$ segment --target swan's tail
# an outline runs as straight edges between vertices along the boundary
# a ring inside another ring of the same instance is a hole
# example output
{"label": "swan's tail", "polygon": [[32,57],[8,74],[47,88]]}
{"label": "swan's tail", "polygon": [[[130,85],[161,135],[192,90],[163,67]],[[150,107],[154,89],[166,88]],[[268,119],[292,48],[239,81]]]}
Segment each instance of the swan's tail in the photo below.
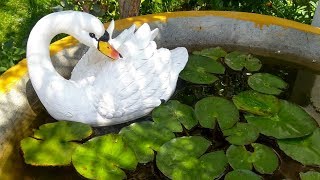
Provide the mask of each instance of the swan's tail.
{"label": "swan's tail", "polygon": [[171,72],[176,72],[178,74],[183,70],[186,65],[186,64],[188,60],[188,52],[186,48],[182,47],[178,47],[170,51],[171,53],[171,60],[173,71]]}

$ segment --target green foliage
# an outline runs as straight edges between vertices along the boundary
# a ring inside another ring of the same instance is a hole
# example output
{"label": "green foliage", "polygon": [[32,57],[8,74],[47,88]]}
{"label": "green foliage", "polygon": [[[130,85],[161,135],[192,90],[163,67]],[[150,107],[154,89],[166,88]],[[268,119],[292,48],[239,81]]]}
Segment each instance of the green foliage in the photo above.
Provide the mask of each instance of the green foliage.
{"label": "green foliage", "polygon": [[7,69],[15,64],[21,60],[21,59],[25,54],[25,50],[21,48],[14,46],[12,38],[4,43],[1,44],[0,51],[0,74],[6,71]]}
{"label": "green foliage", "polygon": [[122,169],[132,170],[136,168],[138,162],[133,151],[127,146],[120,135],[114,134],[107,134],[107,135],[96,137],[77,147],[75,151],[72,155],[72,162],[76,170],[83,176],[90,179],[113,179],[115,180],[120,179],[124,179],[126,176],[125,172]]}
{"label": "green foliage", "polygon": [[225,63],[232,69],[236,71],[240,71],[244,69],[244,68],[248,70],[249,71],[259,71],[262,65],[259,59],[256,58],[249,54],[247,54],[237,51],[233,51],[225,56]]}
{"label": "green foliage", "polygon": [[236,145],[245,145],[253,143],[259,136],[259,132],[257,128],[251,124],[238,122],[235,126],[229,129],[224,130],[223,133],[224,136],[227,136],[226,139],[229,143]]}
{"label": "green foliage", "polygon": [[263,180],[261,179],[263,178],[258,175],[252,172],[252,171],[240,169],[236,169],[236,170],[230,172],[225,176],[225,180]]}
{"label": "green foliage", "polygon": [[119,133],[119,134],[123,136],[123,138],[128,145],[134,151],[139,163],[146,163],[152,161],[154,158],[154,151],[158,151],[162,145],[163,144],[168,141],[174,138],[176,136],[168,129],[163,127],[157,126],[154,122],[150,122],[148,121],[146,122],[134,123],[129,126],[123,127]]}
{"label": "green foliage", "polygon": [[223,57],[225,57],[227,53],[228,52],[224,51],[221,47],[215,47],[217,48],[212,48],[204,49],[200,51],[193,51],[192,53],[196,55],[199,55],[211,58],[211,59],[218,60],[218,58]]}
{"label": "green foliage", "polygon": [[306,112],[299,106],[284,100],[280,100],[280,110],[275,115],[267,116],[245,115],[245,119],[247,120],[249,124],[252,124],[257,127],[262,134],[280,139],[302,137],[311,134],[318,126],[316,121]]}
{"label": "green foliage", "polygon": [[27,137],[21,141],[21,148],[23,152],[25,161],[28,164],[39,166],[56,166],[69,165],[71,162],[71,156],[78,144],[71,141],[81,140],[88,137],[92,134],[92,130],[90,126],[85,124],[64,121],[60,121],[60,122],[44,124],[38,128],[40,129],[35,131],[33,137]]}
{"label": "green foliage", "polygon": [[287,88],[288,84],[285,82],[280,78],[274,75],[267,73],[256,73],[254,74],[248,78],[248,85],[253,89],[259,92],[267,94],[278,95],[285,89]]}
{"label": "green foliage", "polygon": [[301,173],[299,174],[301,179],[302,180],[319,180],[320,178],[320,173],[315,171],[307,171],[309,172]]}
{"label": "green foliage", "polygon": [[278,140],[277,142],[281,150],[283,151],[292,158],[300,162],[305,165],[315,165],[319,166],[320,164],[320,140],[319,142],[320,136],[320,128],[318,128],[310,135],[305,137],[293,139],[288,139]]}
{"label": "green foliage", "polygon": [[198,120],[201,126],[207,128],[215,128],[216,121],[218,121],[219,127],[223,130],[231,128],[233,125],[239,121],[239,112],[232,102],[223,98],[219,97],[207,97],[197,102],[195,106],[195,113]]}
{"label": "green foliage", "polygon": [[181,78],[187,81],[198,84],[211,84],[218,80],[218,78],[214,75],[211,73],[218,74],[224,74],[225,70],[224,66],[220,63],[214,59],[208,57],[197,55],[191,55],[188,60],[188,62],[186,66],[182,72],[180,74],[180,78]]}
{"label": "green foliage", "polygon": [[195,117],[193,108],[187,105],[183,104],[178,101],[174,100],[171,100],[166,103],[161,105],[153,110],[152,115],[153,121],[154,121],[160,126],[166,127],[167,128],[173,132],[182,132],[183,130],[182,125],[187,129],[189,130],[195,126],[198,122]]}

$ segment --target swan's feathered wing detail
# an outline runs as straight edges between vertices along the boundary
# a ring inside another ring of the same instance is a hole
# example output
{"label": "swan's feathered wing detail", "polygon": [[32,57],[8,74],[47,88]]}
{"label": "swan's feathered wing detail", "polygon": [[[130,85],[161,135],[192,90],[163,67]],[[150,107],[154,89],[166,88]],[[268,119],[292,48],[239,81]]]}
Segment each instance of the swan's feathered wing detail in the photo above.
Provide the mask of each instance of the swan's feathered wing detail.
{"label": "swan's feathered wing detail", "polygon": [[158,33],[158,29],[151,31],[148,24],[143,24],[135,33],[135,26],[125,30],[118,36],[114,39],[112,39],[108,42],[124,57],[115,61],[111,61],[105,56],[99,53],[96,49],[92,48],[84,55],[72,72],[71,80],[75,81],[86,89],[89,99],[96,110],[97,116],[100,124],[115,124],[131,120],[140,117],[149,113],[152,109],[161,104],[161,100],[168,100],[174,91],[179,73],[183,69],[187,62],[188,58],[188,53],[186,49],[181,47],[170,51],[164,48],[157,49],[157,45],[153,40]]}

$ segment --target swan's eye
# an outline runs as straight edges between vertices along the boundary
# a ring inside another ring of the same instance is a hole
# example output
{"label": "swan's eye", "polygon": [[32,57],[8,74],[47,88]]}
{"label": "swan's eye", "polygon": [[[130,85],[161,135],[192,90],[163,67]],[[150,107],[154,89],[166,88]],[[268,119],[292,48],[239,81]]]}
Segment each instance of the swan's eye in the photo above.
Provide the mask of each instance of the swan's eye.
{"label": "swan's eye", "polygon": [[89,33],[89,36],[92,38],[96,39],[97,41],[97,39],[94,33]]}

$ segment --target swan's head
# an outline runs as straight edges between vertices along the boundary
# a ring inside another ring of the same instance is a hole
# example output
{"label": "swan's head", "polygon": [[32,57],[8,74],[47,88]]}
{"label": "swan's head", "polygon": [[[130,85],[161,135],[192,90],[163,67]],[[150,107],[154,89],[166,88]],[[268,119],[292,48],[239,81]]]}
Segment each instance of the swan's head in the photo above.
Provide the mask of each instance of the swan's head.
{"label": "swan's head", "polygon": [[94,33],[89,33],[89,36],[97,41],[97,49],[103,54],[111,58],[111,59],[116,60],[122,57],[121,54],[117,51],[110,45],[108,41],[110,40],[110,36],[108,32],[109,31],[105,31],[103,35],[98,39]]}

